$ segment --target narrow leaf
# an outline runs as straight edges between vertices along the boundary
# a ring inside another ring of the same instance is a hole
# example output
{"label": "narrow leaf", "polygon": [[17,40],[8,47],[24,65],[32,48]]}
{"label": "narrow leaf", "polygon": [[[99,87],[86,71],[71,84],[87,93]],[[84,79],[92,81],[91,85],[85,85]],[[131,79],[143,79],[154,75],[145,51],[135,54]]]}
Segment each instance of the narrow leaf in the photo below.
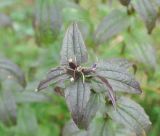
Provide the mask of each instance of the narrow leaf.
{"label": "narrow leaf", "polygon": [[95,33],[95,39],[96,43],[100,44],[103,43],[108,40],[114,36],[115,36],[127,28],[128,28],[128,27],[130,23],[130,19],[127,15],[126,12],[124,12],[120,10],[115,10],[113,11],[109,14],[109,15],[104,18],[100,24],[99,24]]}
{"label": "narrow leaf", "polygon": [[85,122],[84,123],[85,119],[84,121],[85,110],[90,97],[90,88],[88,84],[84,83],[83,82],[82,80],[78,80],[78,81],[72,84],[65,89],[65,96],[67,103],[68,106],[72,116],[73,120],[78,127],[81,128],[88,127],[84,124],[87,124],[87,121]]}
{"label": "narrow leaf", "polygon": [[0,69],[2,69],[7,71],[12,75],[8,77],[14,76],[23,87],[27,86],[26,85],[26,82],[24,74],[20,68],[15,64],[13,63],[9,60],[4,58],[0,58]]}
{"label": "narrow leaf", "polygon": [[149,32],[150,34],[155,26],[156,21],[157,17],[157,13],[156,9],[155,4],[152,3],[155,3],[151,0],[133,0],[131,1],[133,5],[133,6],[138,13],[140,15],[144,22],[148,30],[148,34]]}
{"label": "narrow leaf", "polygon": [[97,77],[102,81],[102,84],[103,82],[106,86],[109,96],[110,100],[111,100],[114,107],[116,108],[116,105],[115,94],[112,87],[106,78],[103,77],[98,75]]}
{"label": "narrow leaf", "polygon": [[130,129],[131,131],[136,133],[138,135],[136,136],[141,136],[143,133],[148,131],[151,125],[151,123],[148,116],[147,116],[142,107],[133,101],[128,98],[122,97],[118,99],[117,104],[117,110],[108,110],[108,113],[111,118],[118,123],[119,123]]}
{"label": "narrow leaf", "polygon": [[51,70],[50,71],[47,75],[45,80],[42,80],[39,84],[37,90],[39,91],[46,88],[51,85],[53,84],[57,84],[55,83],[61,82],[69,78],[69,76],[68,76],[63,68],[58,67],[56,68],[55,68]]}
{"label": "narrow leaf", "polygon": [[77,24],[76,23],[72,23],[74,24],[70,25],[65,35],[63,42],[61,53],[61,64],[64,65],[68,65],[69,58],[70,59],[71,59],[75,61],[78,65],[82,63],[85,63],[87,61],[88,57],[87,50],[84,43],[81,33],[78,28]]}

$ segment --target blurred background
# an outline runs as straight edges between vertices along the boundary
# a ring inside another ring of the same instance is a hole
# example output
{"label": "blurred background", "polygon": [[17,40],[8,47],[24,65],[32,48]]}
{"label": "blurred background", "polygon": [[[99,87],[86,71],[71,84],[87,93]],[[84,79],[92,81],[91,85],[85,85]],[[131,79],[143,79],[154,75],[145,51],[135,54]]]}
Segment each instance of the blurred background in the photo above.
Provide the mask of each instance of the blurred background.
{"label": "blurred background", "polygon": [[[156,13],[155,22],[151,22],[144,18],[139,10],[134,8],[134,3],[130,5],[116,0],[32,0],[0,0],[0,136],[57,136],[61,135],[64,124],[71,118],[64,100],[62,97],[56,95],[51,87],[39,93],[34,92],[40,80],[44,78],[46,73],[53,67],[59,65],[60,57],[60,51],[66,28],[70,23],[74,21],[78,22],[81,31],[90,55],[90,61],[101,59],[116,58],[126,58],[135,64],[136,73],[135,74],[136,78],[140,83],[143,90],[143,94],[138,96],[134,95],[129,96],[140,103],[150,117],[152,123],[152,127],[148,135],[149,136],[160,136],[160,16],[160,2],[156,1],[155,5],[152,3]],[[151,15],[152,20],[154,20],[154,9]]]}

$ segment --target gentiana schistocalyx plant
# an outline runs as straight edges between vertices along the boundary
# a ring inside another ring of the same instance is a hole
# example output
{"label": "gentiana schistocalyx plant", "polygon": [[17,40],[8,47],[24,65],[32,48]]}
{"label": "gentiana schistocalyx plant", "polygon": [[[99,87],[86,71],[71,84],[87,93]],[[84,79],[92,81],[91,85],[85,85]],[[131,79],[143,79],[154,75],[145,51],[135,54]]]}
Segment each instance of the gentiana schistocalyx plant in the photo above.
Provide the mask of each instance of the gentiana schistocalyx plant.
{"label": "gentiana schistocalyx plant", "polygon": [[[128,72],[128,68],[133,66],[127,60],[121,59],[111,59],[104,61],[100,61],[96,62],[90,66],[86,67],[85,64],[88,60],[87,50],[85,45],[81,34],[76,23],[72,23],[69,27],[65,35],[63,42],[61,53],[61,57],[60,66],[54,68],[49,71],[44,80],[42,80],[38,86],[37,91],[44,89],[51,85],[54,85],[55,91],[64,96],[72,116],[74,122],[78,128],[76,129],[85,129],[84,135],[94,136],[100,136],[105,132],[95,133],[91,133],[92,128],[90,127],[92,123],[91,123],[97,112],[99,112],[104,115],[104,122],[110,120],[110,119],[117,124],[121,124],[125,128],[136,135],[139,136],[145,133],[148,129],[151,124],[148,117],[145,113],[143,109],[136,103],[129,99],[125,97],[120,97],[120,92],[135,93],[140,94],[142,91],[138,82],[137,82],[132,74]],[[101,105],[103,105],[103,111],[102,113]],[[104,131],[104,129],[101,130]]]}

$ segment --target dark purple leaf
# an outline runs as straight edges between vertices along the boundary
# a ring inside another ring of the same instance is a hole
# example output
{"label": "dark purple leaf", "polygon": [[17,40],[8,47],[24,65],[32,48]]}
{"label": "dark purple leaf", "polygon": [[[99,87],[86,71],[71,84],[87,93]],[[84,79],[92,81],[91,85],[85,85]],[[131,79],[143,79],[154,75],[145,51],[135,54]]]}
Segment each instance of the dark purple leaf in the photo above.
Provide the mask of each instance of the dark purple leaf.
{"label": "dark purple leaf", "polygon": [[87,61],[88,57],[87,50],[84,43],[81,33],[78,28],[77,24],[76,23],[72,23],[74,24],[70,25],[65,35],[63,42],[61,53],[61,64],[64,65],[68,65],[69,58],[70,59],[71,59],[75,61],[78,65],[82,63],[85,63]]}
{"label": "dark purple leaf", "polygon": [[69,78],[69,75],[67,75],[65,70],[63,69],[65,68],[58,67],[56,68],[55,68],[51,70],[50,71],[47,75],[45,80],[42,80],[40,83],[37,88],[37,91],[39,91],[46,88],[51,85],[54,84],[64,81]]}
{"label": "dark purple leaf", "polygon": [[118,123],[119,123],[130,129],[133,133],[134,132],[139,136],[147,132],[149,129],[151,125],[151,123],[148,116],[146,114],[142,107],[138,104],[128,98],[122,97],[117,100],[117,110],[112,109],[112,106],[110,110],[109,111],[107,106],[107,112],[112,119]]}
{"label": "dark purple leaf", "polygon": [[97,75],[101,76],[107,79],[109,83],[112,87],[114,91],[122,91],[132,93],[140,93],[142,92],[139,84],[135,79],[134,76],[127,71],[126,68],[120,67],[119,64],[112,64],[111,66],[111,63],[106,61],[102,61],[102,62],[97,63],[97,67],[96,71]]}
{"label": "dark purple leaf", "polygon": [[120,58],[114,58],[110,59],[107,59],[106,62],[111,64],[112,65],[118,65],[120,67],[126,68],[127,69],[133,65],[133,64],[128,61],[128,60]]}
{"label": "dark purple leaf", "polygon": [[[86,107],[90,97],[90,89],[89,85],[85,83],[84,84],[81,79],[77,81],[72,84],[66,88],[64,92],[65,92],[65,96],[67,103],[68,106],[72,116],[73,120],[78,127],[81,128],[88,127],[85,124],[84,119]],[[86,122],[87,124],[87,119]]]}
{"label": "dark purple leaf", "polygon": [[106,85],[106,89],[108,92],[109,98],[112,102],[113,105],[116,109],[116,103],[115,96],[115,92],[114,92],[112,87],[106,78],[105,78],[101,76],[97,75],[97,76],[102,82],[103,83]]}
{"label": "dark purple leaf", "polygon": [[133,0],[130,2],[134,5],[133,6],[138,13],[140,15],[144,22],[148,30],[148,34],[149,32],[150,34],[155,26],[156,21],[157,17],[157,12],[154,2],[151,0]]}
{"label": "dark purple leaf", "polygon": [[119,0],[122,5],[127,6],[128,6],[131,0]]}
{"label": "dark purple leaf", "polygon": [[0,69],[2,69],[7,71],[12,75],[8,75],[8,78],[12,78],[12,76],[14,76],[20,84],[24,87],[26,86],[26,82],[24,74],[20,68],[15,64],[13,63],[9,60],[4,58],[0,58]]}
{"label": "dark purple leaf", "polygon": [[116,10],[112,11],[109,15],[104,18],[100,24],[99,24],[95,33],[95,39],[96,43],[100,44],[103,43],[114,36],[115,36],[127,28],[128,28],[128,27],[130,23],[130,19],[126,13],[127,12],[123,12],[120,10]]}
{"label": "dark purple leaf", "polygon": [[98,111],[101,106],[101,98],[99,94],[95,93],[91,93],[90,98],[87,104],[85,109],[84,116],[82,123],[83,126],[88,129],[89,126],[92,120],[95,116],[97,111]]}

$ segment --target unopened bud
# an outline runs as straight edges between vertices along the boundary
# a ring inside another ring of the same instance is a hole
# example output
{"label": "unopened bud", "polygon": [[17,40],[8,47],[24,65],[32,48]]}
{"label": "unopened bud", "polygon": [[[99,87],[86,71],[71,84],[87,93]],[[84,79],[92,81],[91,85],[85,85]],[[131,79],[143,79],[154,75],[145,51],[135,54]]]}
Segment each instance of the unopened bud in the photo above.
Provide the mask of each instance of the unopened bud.
{"label": "unopened bud", "polygon": [[71,80],[69,81],[74,82],[74,78],[73,77],[69,79]]}
{"label": "unopened bud", "polygon": [[69,63],[73,62],[73,59],[71,58],[67,61],[69,61]]}

